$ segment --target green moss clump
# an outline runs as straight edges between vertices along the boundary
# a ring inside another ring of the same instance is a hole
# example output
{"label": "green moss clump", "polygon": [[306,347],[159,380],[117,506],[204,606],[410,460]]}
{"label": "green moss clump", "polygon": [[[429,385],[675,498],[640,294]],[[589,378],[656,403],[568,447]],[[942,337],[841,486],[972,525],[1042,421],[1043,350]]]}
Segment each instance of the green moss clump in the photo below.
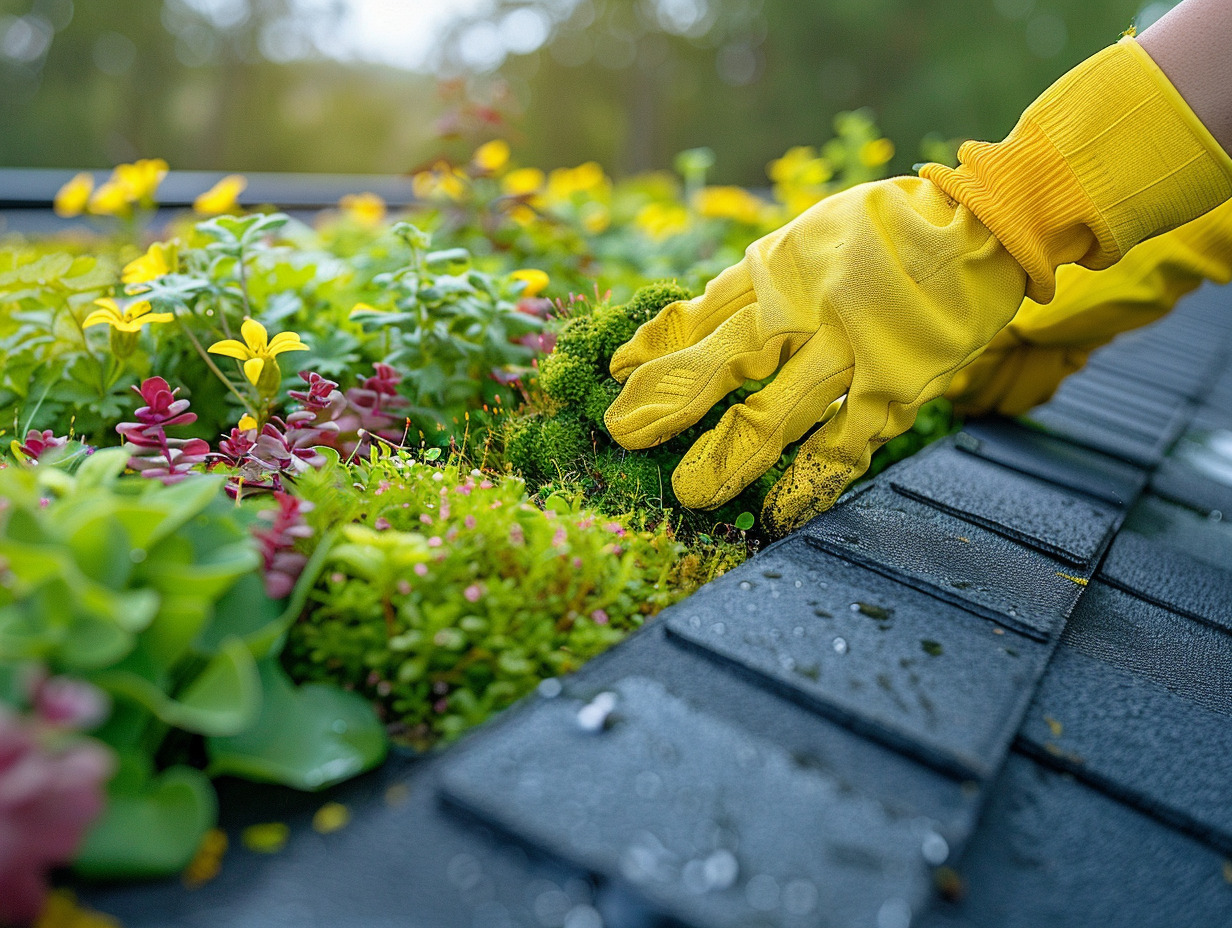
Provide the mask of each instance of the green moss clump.
{"label": "green moss clump", "polygon": [[569,353],[555,350],[541,365],[539,375],[540,386],[550,398],[562,404],[584,404],[590,392],[596,385],[595,365]]}
{"label": "green moss clump", "polygon": [[659,282],[639,289],[624,307],[624,314],[639,325],[650,320],[664,307],[673,302],[689,300],[693,298],[693,293],[672,280],[671,282]]}

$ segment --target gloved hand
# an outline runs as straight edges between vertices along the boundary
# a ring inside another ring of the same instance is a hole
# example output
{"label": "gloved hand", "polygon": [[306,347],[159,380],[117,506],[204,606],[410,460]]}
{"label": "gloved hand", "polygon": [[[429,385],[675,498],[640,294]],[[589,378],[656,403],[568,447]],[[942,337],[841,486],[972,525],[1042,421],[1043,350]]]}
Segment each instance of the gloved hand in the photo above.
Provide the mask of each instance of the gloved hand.
{"label": "gloved hand", "polygon": [[611,372],[625,387],[604,418],[612,437],[630,450],[654,446],[697,422],[714,403],[746,380],[776,376],[771,384],[734,407],[690,449],[672,476],[676,496],[687,506],[707,509],[726,502],[776,461],[786,445],[804,436],[836,399],[846,396],[836,415],[803,443],[794,462],[767,497],[762,522],[772,533],[784,532],[831,505],[845,487],[866,470],[873,450],[911,426],[919,406],[944,392],[954,374],[1011,319],[1026,292],[1044,303],[1050,298],[1057,265],[1077,261],[1093,267],[1109,266],[1137,242],[1200,215],[1232,195],[1232,162],[1137,43],[1125,39],[1070,71],[1029,107],[1009,137],[1001,144],[966,143],[958,170],[927,164],[918,178],[898,178],[862,185],[827,198],[784,227],[750,246],[744,259],[712,281],[701,298],[667,306],[612,357]]}
{"label": "gloved hand", "polygon": [[1020,415],[1050,398],[1064,377],[1083,367],[1089,353],[1118,334],[1152,322],[1170,310],[1180,298],[1206,280],[1222,283],[1232,282],[1232,200],[1186,224],[1135,246],[1116,266],[1096,272],[1071,264],[1057,269],[1057,297],[1046,306],[1026,299],[1010,324],[995,337],[982,354],[955,375],[946,394],[961,415],[989,414]]}

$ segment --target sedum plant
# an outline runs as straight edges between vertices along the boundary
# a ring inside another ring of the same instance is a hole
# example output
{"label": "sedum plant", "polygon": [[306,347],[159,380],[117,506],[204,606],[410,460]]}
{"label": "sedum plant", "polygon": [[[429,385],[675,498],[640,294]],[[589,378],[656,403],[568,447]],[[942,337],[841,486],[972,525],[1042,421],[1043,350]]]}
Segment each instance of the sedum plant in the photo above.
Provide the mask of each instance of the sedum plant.
{"label": "sedum plant", "polygon": [[[386,749],[383,733],[368,704],[332,685],[295,689],[277,662],[286,626],[302,606],[302,594],[287,604],[267,598],[258,568],[261,557],[248,532],[255,513],[234,508],[221,493],[224,477],[192,475],[172,484],[122,474],[129,452],[114,448],[94,453],[71,475],[47,459],[33,466],[0,469],[0,669],[9,676],[33,668],[82,681],[107,694],[112,708],[91,734],[114,751],[118,770],[108,783],[106,808],[75,857],[75,869],[88,876],[147,876],[173,873],[186,865],[217,816],[210,775],[228,773],[314,790],[379,763]],[[204,757],[205,771],[191,762]]]}
{"label": "sedum plant", "polygon": [[331,464],[300,476],[296,490],[315,506],[305,517],[320,531],[341,523],[339,542],[332,546],[305,613],[291,628],[284,660],[296,680],[338,680],[375,701],[398,738],[420,748],[454,737],[533,689],[542,679],[568,673],[642,624],[647,618],[740,559],[736,546],[716,546],[705,552],[688,552],[663,524],[647,530],[635,518],[611,518],[583,505],[579,495],[556,494],[535,506],[518,478],[494,479],[454,458],[438,466],[436,448],[420,457],[383,445],[367,459],[347,464],[330,451]]}

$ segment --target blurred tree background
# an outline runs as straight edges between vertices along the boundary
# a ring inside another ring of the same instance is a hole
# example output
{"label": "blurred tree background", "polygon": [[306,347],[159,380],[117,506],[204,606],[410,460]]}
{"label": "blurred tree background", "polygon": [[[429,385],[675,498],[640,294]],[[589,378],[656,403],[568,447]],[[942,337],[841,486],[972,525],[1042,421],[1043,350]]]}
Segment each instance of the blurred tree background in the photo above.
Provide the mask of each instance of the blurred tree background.
{"label": "blurred tree background", "polygon": [[[920,158],[920,139],[1002,138],[1023,108],[1054,78],[1116,37],[1132,21],[1151,22],[1173,4],[1135,0],[821,0],[0,0],[0,166],[104,167],[140,156],[164,156],[176,169],[400,172],[442,155],[466,156],[474,145],[500,134],[512,142],[517,160],[547,168],[594,159],[617,174],[669,166],[676,151],[705,144],[717,153],[713,181],[763,185],[765,163],[791,146],[824,142],[837,112],[867,105],[899,150],[892,167],[904,171]],[[394,62],[365,52],[363,37],[345,42],[360,14],[384,29],[383,48],[429,42],[417,59]],[[417,29],[407,11],[429,6],[440,8]]]}

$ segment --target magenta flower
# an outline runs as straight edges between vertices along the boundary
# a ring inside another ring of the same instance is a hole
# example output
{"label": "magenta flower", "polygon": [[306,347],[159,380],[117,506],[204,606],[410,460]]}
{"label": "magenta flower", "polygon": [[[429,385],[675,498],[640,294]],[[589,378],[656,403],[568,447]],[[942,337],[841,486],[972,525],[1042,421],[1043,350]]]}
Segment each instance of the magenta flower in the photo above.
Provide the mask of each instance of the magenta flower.
{"label": "magenta flower", "polygon": [[147,404],[133,413],[138,422],[121,422],[115,429],[126,441],[124,447],[133,455],[128,466],[144,475],[170,485],[181,481],[188,476],[193,466],[204,462],[209,451],[208,443],[200,439],[169,438],[165,432],[170,427],[190,424],[196,420],[197,415],[188,411],[188,399],[174,399],[180,388],[173,390],[162,377],[150,377],[134,389]]}
{"label": "magenta flower", "polygon": [[28,459],[36,463],[39,461],[41,455],[50,450],[64,447],[69,439],[65,437],[57,437],[52,430],[40,430],[32,429],[27,432],[24,442],[17,446],[18,451]]}

